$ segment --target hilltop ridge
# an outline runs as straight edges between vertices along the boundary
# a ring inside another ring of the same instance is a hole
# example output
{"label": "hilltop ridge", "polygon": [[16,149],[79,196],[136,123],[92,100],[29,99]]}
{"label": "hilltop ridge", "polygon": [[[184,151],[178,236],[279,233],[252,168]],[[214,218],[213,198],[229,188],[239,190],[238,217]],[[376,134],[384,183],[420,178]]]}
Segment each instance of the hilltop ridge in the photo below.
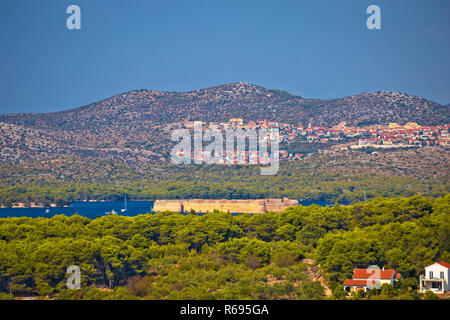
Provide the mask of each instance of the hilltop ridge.
{"label": "hilltop ridge", "polygon": [[62,129],[68,129],[98,124],[113,125],[115,121],[125,121],[146,120],[158,123],[165,123],[189,120],[216,121],[226,121],[231,117],[242,117],[245,121],[266,119],[288,123],[306,125],[311,119],[316,126],[331,126],[343,121],[355,125],[368,122],[380,124],[386,124],[390,122],[420,122],[424,125],[428,125],[449,122],[448,107],[419,97],[397,92],[384,91],[363,93],[351,96],[326,100],[318,99],[308,99],[279,90],[269,89],[243,82],[239,82],[186,92],[166,92],[143,89],[126,92],[83,106],[58,112],[38,114],[16,114],[0,115],[0,121],[39,127],[50,124]]}
{"label": "hilltop ridge", "polygon": [[279,90],[270,89],[243,82],[239,82],[186,92],[163,92],[144,89],[125,92],[106,99],[83,106],[58,112],[35,114],[8,114],[0,115],[1,145],[4,151],[0,158],[0,162],[11,162],[57,158],[62,156],[91,157],[124,161],[164,162],[171,144],[168,129],[172,124],[197,120],[207,122],[226,122],[231,118],[243,118],[245,122],[249,121],[266,120],[304,126],[309,125],[331,127],[345,120],[348,125],[357,125],[417,122],[423,125],[432,125],[450,123],[449,108],[419,97],[396,92],[381,91],[328,100],[308,99]]}

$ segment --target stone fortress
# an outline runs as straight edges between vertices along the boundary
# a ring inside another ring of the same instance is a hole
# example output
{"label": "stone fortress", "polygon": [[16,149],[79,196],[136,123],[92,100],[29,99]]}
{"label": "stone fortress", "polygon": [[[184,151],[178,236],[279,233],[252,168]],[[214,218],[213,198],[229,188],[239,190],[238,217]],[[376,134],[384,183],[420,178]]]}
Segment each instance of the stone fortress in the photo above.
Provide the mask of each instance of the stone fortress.
{"label": "stone fortress", "polygon": [[296,206],[299,204],[297,200],[293,200],[285,198],[281,199],[268,199],[246,200],[209,200],[203,199],[181,200],[158,200],[154,202],[153,212],[162,212],[167,211],[183,213],[188,213],[193,210],[198,213],[208,213],[217,210],[221,212],[238,213],[244,213],[259,214],[271,212],[279,212],[289,207]]}

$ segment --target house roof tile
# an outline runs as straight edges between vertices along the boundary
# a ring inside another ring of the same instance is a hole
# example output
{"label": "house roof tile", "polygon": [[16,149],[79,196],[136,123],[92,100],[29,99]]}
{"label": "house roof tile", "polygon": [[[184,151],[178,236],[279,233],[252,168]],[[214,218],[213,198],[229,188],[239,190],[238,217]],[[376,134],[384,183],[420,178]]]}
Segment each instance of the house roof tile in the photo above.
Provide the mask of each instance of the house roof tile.
{"label": "house roof tile", "polygon": [[450,264],[445,262],[439,262],[437,263],[445,267],[450,269]]}
{"label": "house roof tile", "polygon": [[347,286],[369,286],[373,284],[374,284],[374,280],[359,280],[347,279],[344,281],[344,285]]}
{"label": "house roof tile", "polygon": [[378,269],[354,269],[354,273],[353,274],[352,279],[370,279],[368,278],[375,279],[390,279],[394,276],[395,270],[389,269],[382,270]]}

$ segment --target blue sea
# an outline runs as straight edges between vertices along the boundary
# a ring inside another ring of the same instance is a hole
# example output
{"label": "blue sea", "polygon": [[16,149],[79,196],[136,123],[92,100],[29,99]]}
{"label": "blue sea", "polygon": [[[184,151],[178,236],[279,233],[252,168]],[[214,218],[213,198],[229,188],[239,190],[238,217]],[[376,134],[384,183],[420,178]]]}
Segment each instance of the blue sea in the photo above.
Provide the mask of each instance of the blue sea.
{"label": "blue sea", "polygon": [[[154,201],[128,201],[127,206],[127,211],[121,213],[121,209],[124,208],[124,201],[109,202],[73,202],[68,207],[48,208],[0,208],[0,218],[11,217],[51,217],[55,215],[64,215],[71,216],[75,214],[93,219],[106,215],[107,212],[114,210],[117,214],[125,216],[136,216],[140,214],[152,213]],[[300,201],[300,205],[308,206],[314,204],[325,206],[328,204],[323,201],[307,201]]]}
{"label": "blue sea", "polygon": [[[67,207],[49,208],[0,208],[0,217],[50,217],[63,214],[69,216],[76,214],[87,217],[92,219],[106,215],[105,213],[113,210],[121,215],[128,216],[135,216],[140,214],[151,213],[153,207],[154,201],[128,201],[127,206],[127,211],[121,212],[124,207],[124,201],[119,201],[117,202],[73,202]],[[46,211],[48,209],[48,214]]]}

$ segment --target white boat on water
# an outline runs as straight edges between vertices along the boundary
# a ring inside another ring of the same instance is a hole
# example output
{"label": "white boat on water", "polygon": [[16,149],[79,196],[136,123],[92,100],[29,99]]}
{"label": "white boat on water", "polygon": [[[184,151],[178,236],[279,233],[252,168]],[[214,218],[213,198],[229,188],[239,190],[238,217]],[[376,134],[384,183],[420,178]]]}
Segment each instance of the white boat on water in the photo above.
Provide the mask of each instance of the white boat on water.
{"label": "white boat on water", "polygon": [[48,207],[45,211],[46,214],[50,213],[50,209]]}
{"label": "white boat on water", "polygon": [[121,212],[126,212],[127,210],[127,206],[126,195],[124,198],[124,208],[121,209]]}
{"label": "white boat on water", "polygon": [[117,213],[113,208],[111,211],[105,212],[105,215],[117,214]]}

